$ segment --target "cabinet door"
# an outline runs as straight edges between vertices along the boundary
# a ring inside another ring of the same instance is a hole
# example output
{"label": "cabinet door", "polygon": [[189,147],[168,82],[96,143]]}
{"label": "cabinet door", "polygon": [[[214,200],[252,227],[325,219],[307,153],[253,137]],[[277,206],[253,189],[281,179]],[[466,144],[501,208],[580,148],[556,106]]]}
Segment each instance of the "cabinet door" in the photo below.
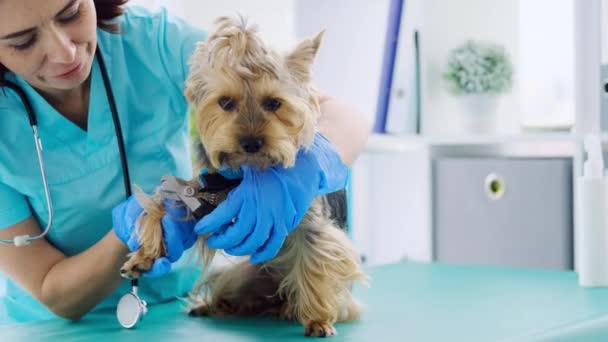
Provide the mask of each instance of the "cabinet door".
{"label": "cabinet door", "polygon": [[573,253],[572,162],[570,158],[557,159],[497,158],[450,158],[435,159],[433,170],[433,197],[434,257],[438,262],[479,264],[550,269],[572,269]]}

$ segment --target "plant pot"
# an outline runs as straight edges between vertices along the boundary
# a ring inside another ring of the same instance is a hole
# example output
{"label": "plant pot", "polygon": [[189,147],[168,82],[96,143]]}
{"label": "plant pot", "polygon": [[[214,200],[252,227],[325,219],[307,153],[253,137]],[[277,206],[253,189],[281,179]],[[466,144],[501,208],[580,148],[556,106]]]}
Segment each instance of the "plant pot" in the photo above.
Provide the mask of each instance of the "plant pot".
{"label": "plant pot", "polygon": [[462,120],[461,120],[465,133],[482,134],[492,134],[497,132],[497,116],[498,96],[487,94],[467,94],[459,97],[462,107]]}

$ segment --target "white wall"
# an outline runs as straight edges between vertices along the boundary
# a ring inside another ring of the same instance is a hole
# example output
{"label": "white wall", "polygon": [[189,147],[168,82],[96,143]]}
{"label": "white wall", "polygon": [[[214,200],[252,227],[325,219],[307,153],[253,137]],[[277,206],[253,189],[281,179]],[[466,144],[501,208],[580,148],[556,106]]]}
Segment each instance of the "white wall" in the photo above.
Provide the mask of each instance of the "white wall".
{"label": "white wall", "polygon": [[315,81],[319,88],[331,95],[353,104],[362,110],[371,121],[374,117],[376,106],[388,9],[389,0],[295,0],[295,19],[296,37],[301,38],[315,34],[321,30],[326,29],[324,41],[315,64]]}
{"label": "white wall", "polygon": [[[441,77],[446,67],[449,51],[469,39],[483,40],[502,45],[513,60],[518,56],[518,33],[517,25],[518,3],[513,0],[460,0],[456,1],[434,0],[424,0],[425,8],[424,26],[420,36],[423,77],[422,82],[423,112],[422,131],[431,134],[463,134],[461,118],[463,107],[458,98],[449,94]],[[518,86],[516,79],[511,93],[502,97],[497,108],[500,132],[514,132],[519,130]]]}

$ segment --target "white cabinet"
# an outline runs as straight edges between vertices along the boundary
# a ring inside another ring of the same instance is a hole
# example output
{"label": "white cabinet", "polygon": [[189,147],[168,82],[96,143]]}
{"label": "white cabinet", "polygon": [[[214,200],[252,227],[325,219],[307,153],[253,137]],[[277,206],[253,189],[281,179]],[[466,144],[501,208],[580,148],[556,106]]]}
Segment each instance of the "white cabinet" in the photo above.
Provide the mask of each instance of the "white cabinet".
{"label": "white cabinet", "polygon": [[[451,157],[472,158],[476,157],[493,158],[555,158],[570,159],[575,154],[576,138],[569,134],[540,134],[538,135],[522,135],[507,137],[469,137],[458,139],[430,138],[415,138],[380,136],[372,136],[364,152],[353,167],[351,196],[352,222],[352,237],[357,248],[363,255],[369,264],[380,264],[394,262],[406,258],[419,261],[432,261],[435,253],[433,248],[434,232],[433,218],[436,210],[432,204],[433,182],[432,164],[434,160]],[[572,190],[571,178],[561,179],[551,184],[555,192],[567,197]],[[572,212],[563,214],[568,218],[562,224],[564,234],[572,230]],[[458,195],[451,194],[450,202],[458,201]],[[541,211],[546,208],[539,204],[537,210]],[[450,203],[455,206],[459,203]]]}

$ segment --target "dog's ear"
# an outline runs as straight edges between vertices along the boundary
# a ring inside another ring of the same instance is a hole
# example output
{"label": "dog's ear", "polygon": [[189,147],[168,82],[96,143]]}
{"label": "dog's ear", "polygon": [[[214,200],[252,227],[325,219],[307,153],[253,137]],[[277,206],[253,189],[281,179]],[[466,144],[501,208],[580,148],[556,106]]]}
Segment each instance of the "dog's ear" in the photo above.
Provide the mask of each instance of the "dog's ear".
{"label": "dog's ear", "polygon": [[189,73],[186,82],[185,96],[190,103],[197,103],[202,96],[205,84],[205,80],[202,74],[203,70],[208,62],[208,46],[207,42],[202,41],[197,43],[196,48],[189,60]]}
{"label": "dog's ear", "polygon": [[286,64],[290,72],[298,81],[306,83],[311,81],[312,66],[322,40],[325,30],[323,30],[311,38],[307,38],[301,41],[292,52],[288,53],[286,57]]}

